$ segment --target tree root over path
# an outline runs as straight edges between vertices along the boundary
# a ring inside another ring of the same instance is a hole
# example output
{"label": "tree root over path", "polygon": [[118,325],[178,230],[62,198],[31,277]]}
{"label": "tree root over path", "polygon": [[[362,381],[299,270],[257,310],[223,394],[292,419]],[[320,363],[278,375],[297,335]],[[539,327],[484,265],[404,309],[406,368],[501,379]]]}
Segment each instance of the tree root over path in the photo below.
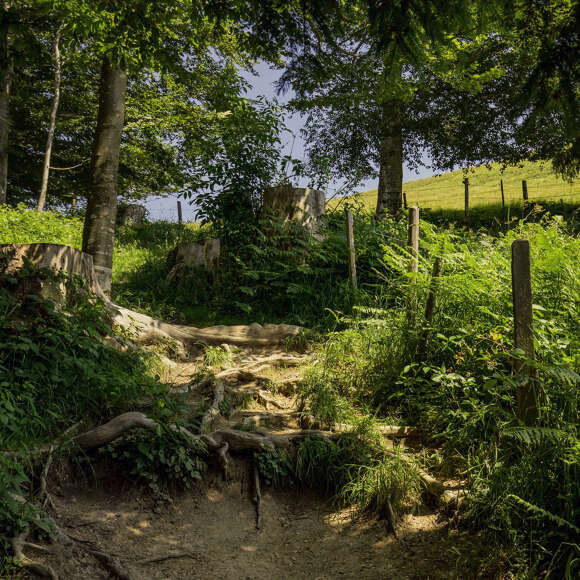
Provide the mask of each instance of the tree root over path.
{"label": "tree root over path", "polygon": [[[74,544],[83,551],[91,555],[101,563],[112,575],[120,580],[131,580],[131,576],[124,567],[119,560],[93,546],[92,543],[84,540],[77,539],[64,533],[60,527],[52,520],[51,521],[55,532],[55,541],[62,545],[70,546]],[[51,567],[31,559],[24,554],[23,550],[26,547],[45,553],[54,554],[56,550],[52,547],[41,546],[26,541],[29,534],[29,528],[27,528],[11,540],[12,549],[16,560],[20,566],[33,573],[41,577],[51,578],[53,580],[59,580],[58,576]],[[24,498],[19,496],[15,496],[16,501],[25,502]]]}
{"label": "tree root over path", "polygon": [[[167,323],[114,304],[104,293],[97,282],[92,256],[69,246],[44,243],[33,244],[18,244],[0,245],[0,254],[4,254],[8,259],[3,271],[10,273],[15,272],[22,268],[27,261],[40,268],[47,268],[80,276],[86,281],[87,287],[105,302],[113,323],[132,332],[134,341],[140,343],[154,343],[170,341],[176,341],[183,356],[198,342],[212,345],[225,343],[240,346],[265,346],[278,344],[286,337],[298,334],[300,327],[294,325],[278,324],[257,324],[201,328]],[[66,293],[64,284],[44,283],[39,280],[38,284],[41,295],[64,298]]]}

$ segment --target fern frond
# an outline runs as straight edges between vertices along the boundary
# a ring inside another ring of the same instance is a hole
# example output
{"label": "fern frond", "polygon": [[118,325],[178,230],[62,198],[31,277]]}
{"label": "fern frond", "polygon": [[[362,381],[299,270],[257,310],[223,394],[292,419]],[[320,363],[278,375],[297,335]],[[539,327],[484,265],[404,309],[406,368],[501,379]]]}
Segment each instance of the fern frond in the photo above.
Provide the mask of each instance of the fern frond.
{"label": "fern frond", "polygon": [[540,427],[512,427],[502,431],[501,435],[506,438],[530,445],[539,445],[546,442],[553,443],[569,443],[572,437],[570,433],[559,429]]}
{"label": "fern frond", "polygon": [[579,528],[570,522],[552,513],[513,494],[508,494],[506,499],[511,499],[517,504],[536,516],[543,519],[549,520],[559,526],[568,528],[578,534],[580,534],[580,528]]}

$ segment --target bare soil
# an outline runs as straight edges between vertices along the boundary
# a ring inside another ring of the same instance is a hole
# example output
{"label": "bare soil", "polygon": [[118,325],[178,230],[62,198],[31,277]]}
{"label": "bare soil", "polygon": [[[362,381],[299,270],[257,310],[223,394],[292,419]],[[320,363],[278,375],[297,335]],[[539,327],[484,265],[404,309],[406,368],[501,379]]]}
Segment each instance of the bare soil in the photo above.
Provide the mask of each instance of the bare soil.
{"label": "bare soil", "polygon": [[[255,509],[248,492],[248,478],[243,476],[228,485],[221,483],[217,474],[200,489],[177,496],[171,505],[156,509],[151,500],[134,489],[113,493],[104,487],[70,488],[56,502],[59,519],[65,531],[76,538],[94,542],[104,551],[117,557],[135,579],[229,579],[233,580],[308,579],[328,580],[338,578],[376,579],[381,578],[410,579],[475,578],[483,547],[478,537],[464,532],[449,531],[446,520],[433,511],[409,516],[399,525],[398,539],[386,534],[384,522],[356,516],[351,510],[337,510],[324,498],[308,490],[264,488],[262,497],[263,525],[259,532],[255,526]],[[78,579],[110,577],[95,561],[81,553],[68,553],[55,557],[43,557],[44,562],[52,564],[62,578]]]}

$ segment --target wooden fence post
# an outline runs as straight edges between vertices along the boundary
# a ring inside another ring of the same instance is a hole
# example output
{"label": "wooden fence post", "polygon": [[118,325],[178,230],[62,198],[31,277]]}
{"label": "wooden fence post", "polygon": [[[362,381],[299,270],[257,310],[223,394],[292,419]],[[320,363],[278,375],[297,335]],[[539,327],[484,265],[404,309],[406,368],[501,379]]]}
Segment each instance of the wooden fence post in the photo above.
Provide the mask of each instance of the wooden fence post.
{"label": "wooden fence post", "polygon": [[432,322],[435,310],[440,279],[443,268],[443,261],[441,257],[436,257],[433,266],[431,281],[430,287],[425,309],[425,324],[422,342],[418,351],[421,359],[425,353],[430,339]]}
{"label": "wooden fence post", "polygon": [[463,181],[464,185],[465,207],[465,218],[467,218],[469,214],[469,179],[465,177]]}
{"label": "wooden fence post", "polygon": [[403,203],[404,209],[406,209],[408,208],[407,203],[407,199],[406,192],[403,192]]}
{"label": "wooden fence post", "polygon": [[[535,360],[534,345],[530,261],[530,247],[529,240],[523,239],[512,242],[512,259],[511,263],[512,277],[512,291],[514,322],[514,343],[516,348],[523,351],[527,360],[531,361]],[[536,375],[534,367],[521,360],[516,360],[515,370],[526,377],[518,388],[517,396],[518,404],[518,417],[527,425],[533,425],[538,416],[536,398],[534,390],[534,379]]]}
{"label": "wooden fence post", "polygon": [[347,210],[346,213],[347,246],[348,250],[349,270],[349,277],[351,286],[353,289],[357,288],[356,262],[355,253],[353,218],[353,214],[351,210]]}
{"label": "wooden fence post", "polygon": [[409,208],[408,221],[408,228],[407,249],[410,256],[408,266],[408,271],[410,275],[410,285],[407,306],[407,315],[409,326],[413,327],[415,323],[417,304],[417,294],[415,286],[418,269],[419,243],[419,207],[413,206]]}
{"label": "wooden fence post", "polygon": [[503,179],[501,179],[500,182],[501,193],[502,205],[502,209],[505,209],[505,199],[504,192]]}
{"label": "wooden fence post", "polygon": [[181,201],[178,200],[177,203],[178,219],[178,223],[181,224],[182,222],[182,208]]}
{"label": "wooden fence post", "polygon": [[408,227],[408,232],[407,247],[408,251],[411,256],[408,266],[408,271],[411,273],[418,273],[418,258],[419,236],[419,207],[414,206],[409,208]]}
{"label": "wooden fence post", "polygon": [[523,209],[524,213],[527,212],[530,206],[528,199],[528,195],[527,182],[526,180],[522,180],[522,184],[523,204]]}

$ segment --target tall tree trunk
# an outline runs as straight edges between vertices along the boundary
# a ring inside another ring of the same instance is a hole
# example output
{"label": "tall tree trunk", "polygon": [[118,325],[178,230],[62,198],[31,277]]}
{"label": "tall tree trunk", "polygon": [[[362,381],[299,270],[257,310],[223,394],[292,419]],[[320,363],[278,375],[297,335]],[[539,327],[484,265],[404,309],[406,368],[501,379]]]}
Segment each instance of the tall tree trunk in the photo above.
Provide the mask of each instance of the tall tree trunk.
{"label": "tall tree trunk", "polygon": [[52,106],[50,115],[47,139],[45,151],[40,191],[37,208],[39,212],[43,211],[45,206],[49,175],[52,147],[54,139],[57,113],[59,108],[62,64],[59,45],[62,32],[64,26],[60,25],[56,32],[53,45],[54,57],[54,93]]}
{"label": "tall tree trunk", "polygon": [[82,249],[93,256],[96,274],[101,287],[106,294],[110,293],[111,283],[117,199],[118,173],[121,137],[123,129],[127,80],[127,75],[125,71],[105,57],[101,72],[98,116],[91,163],[87,210],[84,224]]}
{"label": "tall tree trunk", "polygon": [[402,126],[402,102],[397,100],[389,100],[382,105],[382,135],[379,147],[379,179],[376,212],[377,216],[384,216],[386,211],[395,216],[400,214],[402,203],[403,155]]}
{"label": "tall tree trunk", "polygon": [[8,161],[9,126],[10,119],[9,102],[13,66],[10,48],[10,44],[8,11],[9,3],[3,0],[1,5],[0,26],[0,204],[6,203],[7,193]]}

